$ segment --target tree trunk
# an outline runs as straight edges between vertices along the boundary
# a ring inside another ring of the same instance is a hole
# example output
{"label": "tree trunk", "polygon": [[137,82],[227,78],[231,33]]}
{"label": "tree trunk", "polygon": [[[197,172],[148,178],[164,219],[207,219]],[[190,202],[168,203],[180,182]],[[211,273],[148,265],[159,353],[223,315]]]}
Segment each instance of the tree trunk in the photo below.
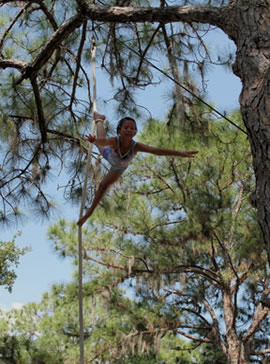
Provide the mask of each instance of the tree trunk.
{"label": "tree trunk", "polygon": [[269,96],[270,92],[270,22],[270,0],[239,0],[235,1],[228,18],[226,19],[225,32],[235,41],[237,48],[236,61],[233,69],[235,74],[240,77],[243,85],[242,91],[240,97],[241,113],[247,130],[253,157],[253,163],[256,179],[256,190],[253,197],[253,201],[258,210],[258,219],[263,232],[264,240],[267,246],[268,258],[270,264],[270,100]]}
{"label": "tree trunk", "polygon": [[243,345],[242,341],[238,337],[235,325],[235,320],[237,313],[233,301],[233,292],[229,287],[223,291],[223,302],[224,316],[226,328],[226,338],[227,350],[226,355],[228,360],[228,364],[249,364],[249,352],[248,347]]}

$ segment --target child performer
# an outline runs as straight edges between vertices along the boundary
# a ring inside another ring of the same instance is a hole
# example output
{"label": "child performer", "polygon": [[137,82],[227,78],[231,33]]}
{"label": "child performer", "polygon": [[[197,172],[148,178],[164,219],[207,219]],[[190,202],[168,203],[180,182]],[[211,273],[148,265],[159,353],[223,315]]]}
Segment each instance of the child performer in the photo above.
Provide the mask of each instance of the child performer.
{"label": "child performer", "polygon": [[158,148],[133,141],[133,139],[137,132],[137,126],[135,120],[129,117],[126,117],[120,120],[117,126],[117,137],[106,137],[106,132],[103,123],[107,118],[103,115],[94,112],[94,119],[97,125],[97,137],[93,136],[89,134],[86,139],[91,143],[95,144],[104,158],[110,163],[111,168],[107,174],[105,175],[98,188],[91,206],[77,223],[77,225],[82,226],[87,219],[91,216],[108,189],[108,188],[120,178],[122,174],[127,168],[130,162],[138,152],[143,152],[161,156],[168,156],[191,157],[198,153],[197,151],[183,152],[162,148]]}

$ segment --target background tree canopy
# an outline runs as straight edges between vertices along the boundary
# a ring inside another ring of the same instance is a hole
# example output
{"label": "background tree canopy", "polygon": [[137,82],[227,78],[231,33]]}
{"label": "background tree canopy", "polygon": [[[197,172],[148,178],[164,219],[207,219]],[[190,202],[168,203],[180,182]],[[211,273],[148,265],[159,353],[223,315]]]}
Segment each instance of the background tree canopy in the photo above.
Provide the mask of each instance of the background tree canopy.
{"label": "background tree canopy", "polygon": [[[178,85],[180,80],[192,91],[191,69],[198,71],[203,77],[205,66],[210,62],[230,63],[232,56],[224,60],[220,55],[214,60],[202,36],[213,27],[220,27],[234,42],[237,49],[233,72],[241,79],[243,87],[240,99],[242,117],[248,134],[252,152],[256,179],[256,188],[252,197],[253,204],[257,207],[259,220],[267,248],[270,253],[270,189],[268,143],[269,145],[268,60],[269,18],[268,14],[269,0],[205,1],[178,1],[104,1],[5,1],[0,2],[2,6],[1,20],[5,29],[2,33],[0,67],[3,71],[1,85],[2,133],[8,147],[4,149],[4,160],[1,179],[2,221],[7,222],[10,217],[18,214],[18,196],[28,200],[36,211],[47,215],[53,204],[44,194],[42,183],[47,179],[52,159],[62,160],[76,150],[76,155],[72,154],[76,166],[71,175],[71,189],[80,182],[81,156],[77,151],[83,149],[79,136],[88,119],[92,103],[89,78],[85,65],[89,63],[89,33],[95,34],[100,47],[100,64],[113,82],[117,79],[120,85],[114,97],[118,102],[118,112],[131,109],[136,113],[132,90],[157,82],[148,61],[154,56],[167,58],[167,70]],[[185,119],[185,103],[192,109],[192,99],[177,85],[174,91],[176,113],[182,124]],[[87,96],[81,97],[81,88]]]}
{"label": "background tree canopy", "polygon": [[[168,68],[161,70],[172,74],[176,81],[182,80],[188,88],[196,92],[190,73],[194,75],[194,70],[203,75],[204,67],[212,59],[201,37],[210,27],[192,24],[163,25],[145,22],[141,24],[127,23],[87,22],[81,13],[79,4],[73,1],[23,2],[4,2],[2,8],[2,23],[7,31],[3,31],[0,66],[3,70],[1,76],[1,133],[4,145],[2,152],[3,158],[1,173],[2,222],[8,222],[14,215],[19,217],[18,201],[26,200],[35,214],[39,213],[48,214],[54,203],[46,197],[43,187],[50,175],[50,171],[53,161],[60,162],[60,168],[64,168],[70,177],[67,190],[67,199],[81,195],[80,187],[82,176],[85,149],[80,137],[88,126],[91,119],[92,102],[90,73],[91,49],[91,39],[94,34],[98,45],[98,64],[112,81],[118,114],[129,112],[138,117],[142,111],[136,103],[136,89],[161,83],[161,76],[145,61],[160,54],[164,55],[164,62],[168,54]],[[194,100],[188,93],[184,95],[180,87],[176,86],[174,94],[172,94],[173,106],[168,122],[177,110],[179,123],[184,123],[184,102],[192,111]],[[195,132],[205,127],[200,113],[198,108],[195,114],[189,115],[188,122]],[[97,6],[91,5],[100,12],[106,10],[103,3],[97,2]],[[230,63],[231,55],[223,60],[219,55],[215,62]],[[132,5],[148,6],[148,2],[136,2]],[[106,5],[126,5],[111,2]]]}
{"label": "background tree canopy", "polygon": [[[249,196],[254,187],[255,181],[250,164],[251,153],[245,135],[237,132],[222,121],[216,124],[209,124],[209,135],[203,139],[199,136],[190,139],[189,129],[178,132],[178,126],[171,135],[166,132],[167,124],[150,120],[139,137],[142,142],[168,146],[182,145],[186,149],[199,148],[202,156],[191,162],[186,159],[143,156],[133,163],[120,186],[115,187],[96,212],[95,217],[84,228],[84,277],[85,355],[87,362],[138,363],[237,363],[257,363],[267,359],[269,354],[269,309],[261,303],[269,293],[269,285],[266,268],[267,257],[255,210],[249,203]],[[40,357],[47,363],[77,362],[79,354],[79,322],[77,310],[77,280],[75,275],[75,281],[68,284],[54,285],[39,304],[25,305],[22,310],[9,311],[8,324],[2,326],[2,337],[8,342],[13,331],[19,358]],[[77,266],[77,223],[61,220],[50,228],[49,237],[53,241],[56,252],[63,257],[71,257]],[[234,115],[233,120],[241,124],[239,115]]]}
{"label": "background tree canopy", "polygon": [[[50,177],[52,168],[57,167],[68,175],[64,195],[69,202],[77,201],[81,194],[81,184],[84,174],[86,147],[81,138],[91,121],[92,95],[89,67],[93,34],[98,47],[98,63],[111,81],[118,115],[129,113],[138,118],[144,110],[136,104],[136,90],[160,83],[167,74],[173,79],[170,108],[166,122],[148,121],[141,137],[147,143],[179,149],[200,149],[200,157],[191,163],[177,159],[160,159],[140,157],[119,189],[115,188],[84,231],[85,279],[84,296],[88,326],[86,330],[86,350],[89,361],[109,359],[123,363],[180,360],[237,363],[259,362],[269,354],[269,309],[263,305],[269,294],[269,274],[266,268],[267,258],[264,251],[264,242],[270,248],[269,107],[268,97],[269,91],[269,0],[201,1],[37,1],[0,1],[1,9],[0,67],[1,71],[0,97],[1,119],[0,215],[2,223],[8,224],[19,217],[25,207],[34,213],[48,216],[55,205],[45,193],[45,186]],[[22,311],[9,314],[17,316],[2,325],[3,344],[2,357],[26,361],[36,353],[45,361],[74,362],[78,356],[78,318],[75,312],[75,283],[54,288],[38,306],[26,306]],[[248,134],[249,145],[245,133],[237,131],[226,122],[213,120],[213,116],[195,96],[203,94],[205,68],[212,62],[230,66],[233,60],[233,71],[242,80],[241,115],[232,116],[234,122]],[[76,225],[61,221],[51,229],[51,236],[60,255],[73,257],[76,265]],[[204,43],[204,34],[219,26],[234,42],[237,48],[235,59],[232,55],[217,55]],[[106,166],[98,158],[89,183],[90,198]],[[167,64],[160,67],[162,77],[152,65],[155,58]],[[192,349],[192,355],[185,358],[182,349]],[[28,321],[34,323],[37,327],[29,334]],[[201,84],[193,81],[200,74]],[[193,93],[183,91],[180,83]],[[260,231],[254,208],[258,211]],[[194,349],[200,343],[204,349]]]}
{"label": "background tree canopy", "polygon": [[15,270],[16,267],[18,266],[20,257],[24,255],[30,248],[25,248],[21,249],[16,246],[15,242],[16,236],[10,241],[0,241],[0,285],[5,287],[10,292],[12,291],[12,287],[17,277]]}

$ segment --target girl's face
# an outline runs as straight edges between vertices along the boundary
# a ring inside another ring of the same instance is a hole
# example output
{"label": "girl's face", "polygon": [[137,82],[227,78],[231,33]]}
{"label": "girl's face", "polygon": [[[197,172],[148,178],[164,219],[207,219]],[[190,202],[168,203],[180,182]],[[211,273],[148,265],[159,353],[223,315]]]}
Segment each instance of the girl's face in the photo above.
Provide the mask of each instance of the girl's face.
{"label": "girl's face", "polygon": [[136,135],[136,131],[137,132],[135,123],[131,120],[125,120],[118,133],[121,137],[128,138],[132,138]]}

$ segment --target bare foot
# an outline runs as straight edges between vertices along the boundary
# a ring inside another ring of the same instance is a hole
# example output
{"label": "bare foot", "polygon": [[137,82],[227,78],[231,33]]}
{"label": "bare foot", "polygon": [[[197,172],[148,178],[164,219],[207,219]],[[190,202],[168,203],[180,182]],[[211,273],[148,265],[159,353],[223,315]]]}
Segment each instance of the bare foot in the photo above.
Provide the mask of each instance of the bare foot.
{"label": "bare foot", "polygon": [[99,120],[97,119],[102,120],[104,121],[106,118],[106,116],[98,113],[96,112],[94,112],[94,120]]}

